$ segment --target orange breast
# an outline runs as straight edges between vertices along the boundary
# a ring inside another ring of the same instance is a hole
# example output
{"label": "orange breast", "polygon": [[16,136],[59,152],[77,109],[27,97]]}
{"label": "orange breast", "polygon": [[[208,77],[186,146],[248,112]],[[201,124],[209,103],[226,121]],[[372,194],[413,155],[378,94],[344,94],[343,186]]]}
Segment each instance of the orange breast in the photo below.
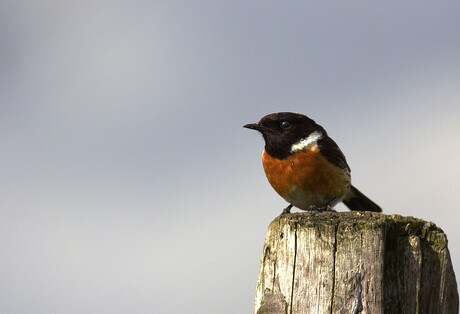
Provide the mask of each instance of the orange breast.
{"label": "orange breast", "polygon": [[338,168],[323,157],[319,152],[319,148],[315,146],[307,150],[300,151],[285,159],[277,159],[272,157],[264,150],[262,157],[263,166],[268,180],[274,189],[284,198],[289,201],[291,193],[299,193],[299,189],[303,193],[314,196],[317,195],[334,197],[342,199],[348,191],[350,186],[350,175],[348,170]]}

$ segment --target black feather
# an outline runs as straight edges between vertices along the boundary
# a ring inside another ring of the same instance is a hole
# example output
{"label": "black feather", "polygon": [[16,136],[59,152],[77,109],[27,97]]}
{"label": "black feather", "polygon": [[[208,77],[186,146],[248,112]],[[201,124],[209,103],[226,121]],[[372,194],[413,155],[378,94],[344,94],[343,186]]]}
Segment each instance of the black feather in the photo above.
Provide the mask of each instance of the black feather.
{"label": "black feather", "polygon": [[321,153],[328,161],[342,169],[348,169],[350,172],[350,168],[347,163],[346,159],[344,155],[334,140],[330,138],[327,134],[323,134],[323,137],[318,141],[318,145],[320,149]]}
{"label": "black feather", "polygon": [[342,201],[350,210],[357,211],[382,212],[382,209],[375,203],[353,186],[352,185],[350,191]]}

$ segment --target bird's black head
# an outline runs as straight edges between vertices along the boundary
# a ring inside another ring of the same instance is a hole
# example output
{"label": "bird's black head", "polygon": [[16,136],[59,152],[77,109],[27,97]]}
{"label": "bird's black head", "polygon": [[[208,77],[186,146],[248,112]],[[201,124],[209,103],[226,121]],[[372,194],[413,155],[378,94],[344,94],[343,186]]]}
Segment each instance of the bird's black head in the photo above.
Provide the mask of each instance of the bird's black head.
{"label": "bird's black head", "polygon": [[246,128],[253,129],[261,132],[265,141],[265,150],[272,156],[279,159],[287,158],[292,153],[293,145],[298,144],[301,140],[306,139],[316,131],[318,135],[327,136],[326,131],[313,120],[304,115],[290,112],[280,112],[278,113],[273,113],[265,116],[257,123],[247,124],[243,126]]}

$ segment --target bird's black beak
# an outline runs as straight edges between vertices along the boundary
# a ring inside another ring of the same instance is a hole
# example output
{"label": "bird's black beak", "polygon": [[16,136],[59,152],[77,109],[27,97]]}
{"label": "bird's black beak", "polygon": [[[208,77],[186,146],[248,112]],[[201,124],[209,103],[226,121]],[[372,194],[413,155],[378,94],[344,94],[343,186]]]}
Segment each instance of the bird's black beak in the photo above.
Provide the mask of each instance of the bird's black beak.
{"label": "bird's black beak", "polygon": [[251,124],[247,124],[242,127],[246,128],[256,130],[260,132],[266,131],[267,129],[267,128],[257,123],[249,123]]}

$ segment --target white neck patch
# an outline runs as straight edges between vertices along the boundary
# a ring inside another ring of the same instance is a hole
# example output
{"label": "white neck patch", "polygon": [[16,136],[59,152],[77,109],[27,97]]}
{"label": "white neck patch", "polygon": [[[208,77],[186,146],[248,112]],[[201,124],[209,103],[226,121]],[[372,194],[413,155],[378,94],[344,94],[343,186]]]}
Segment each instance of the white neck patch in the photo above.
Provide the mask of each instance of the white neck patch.
{"label": "white neck patch", "polygon": [[291,153],[297,152],[309,147],[315,146],[317,143],[317,141],[323,137],[322,133],[316,131],[312,133],[306,138],[301,139],[300,141],[296,143],[291,146]]}

